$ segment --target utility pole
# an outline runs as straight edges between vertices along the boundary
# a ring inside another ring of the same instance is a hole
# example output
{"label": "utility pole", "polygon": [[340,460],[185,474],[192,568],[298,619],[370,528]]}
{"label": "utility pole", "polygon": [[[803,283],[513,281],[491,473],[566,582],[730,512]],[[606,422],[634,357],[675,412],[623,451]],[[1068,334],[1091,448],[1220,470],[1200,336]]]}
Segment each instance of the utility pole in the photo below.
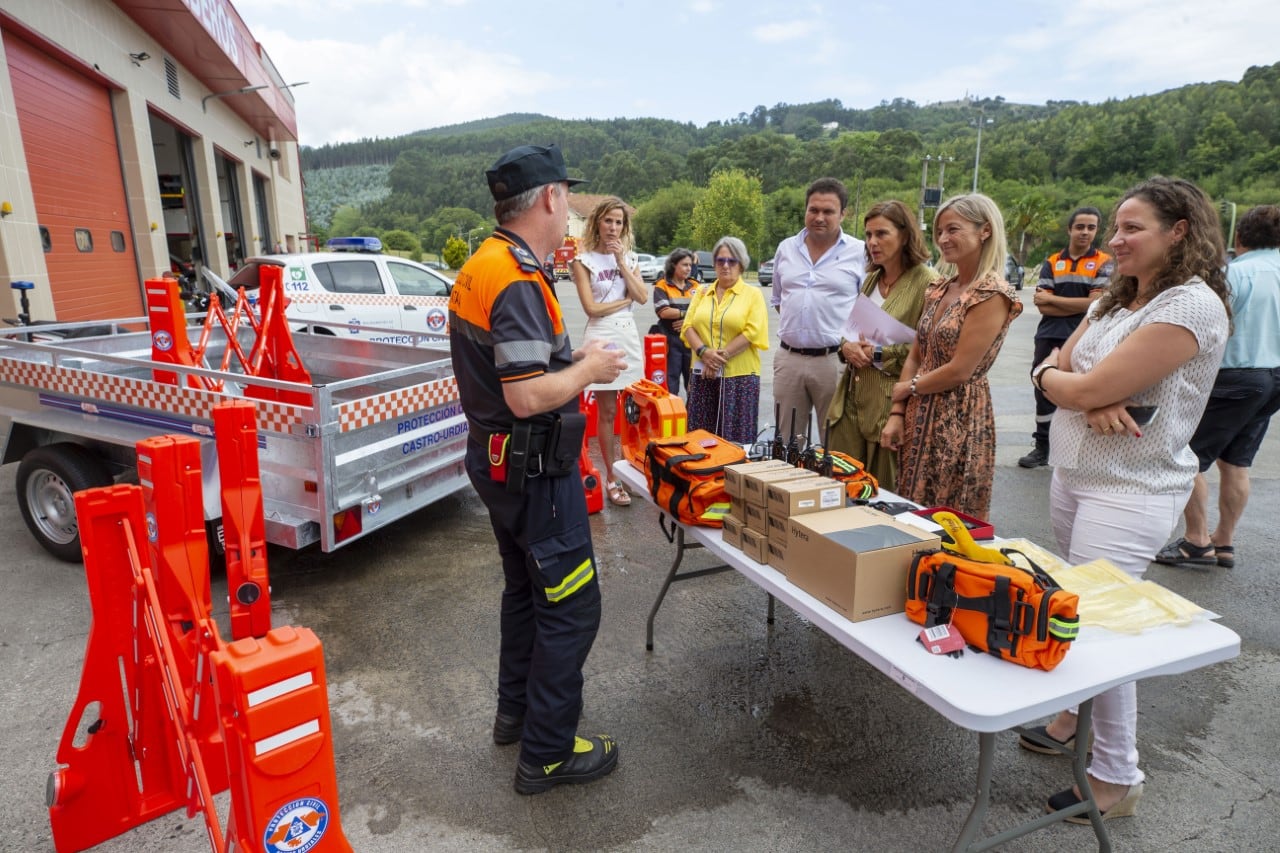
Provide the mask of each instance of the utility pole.
{"label": "utility pole", "polygon": [[993,123],[995,119],[989,119],[985,118],[985,106],[979,106],[979,115],[976,121],[977,125],[977,136],[974,165],[972,184],[972,192],[977,194],[978,190],[979,171],[981,148],[981,141],[983,128],[984,124]]}

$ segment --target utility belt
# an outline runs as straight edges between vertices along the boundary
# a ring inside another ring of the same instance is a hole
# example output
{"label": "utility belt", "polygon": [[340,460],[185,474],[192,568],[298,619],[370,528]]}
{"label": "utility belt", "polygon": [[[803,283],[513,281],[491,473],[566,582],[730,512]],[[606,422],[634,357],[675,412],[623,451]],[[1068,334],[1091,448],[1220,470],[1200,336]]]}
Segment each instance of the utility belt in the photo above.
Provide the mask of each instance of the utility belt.
{"label": "utility belt", "polygon": [[586,416],[580,412],[556,413],[550,422],[516,421],[510,433],[492,433],[487,436],[486,447],[490,476],[494,483],[505,483],[508,494],[523,494],[526,480],[540,476],[555,477],[566,476],[576,471],[582,450],[586,427]]}

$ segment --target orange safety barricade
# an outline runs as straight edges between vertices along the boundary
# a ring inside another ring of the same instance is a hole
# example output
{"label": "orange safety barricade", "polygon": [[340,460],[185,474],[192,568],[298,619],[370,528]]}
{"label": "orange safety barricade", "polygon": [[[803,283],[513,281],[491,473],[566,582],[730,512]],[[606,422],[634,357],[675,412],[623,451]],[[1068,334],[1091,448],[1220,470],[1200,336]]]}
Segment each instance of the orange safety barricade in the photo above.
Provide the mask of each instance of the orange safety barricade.
{"label": "orange safety barricade", "polygon": [[270,630],[263,639],[245,638],[211,654],[219,715],[226,738],[231,774],[232,813],[227,840],[237,850],[262,850],[273,853],[302,850],[324,853],[353,850],[343,834],[340,820],[323,656],[319,640],[311,630],[286,626]]}
{"label": "orange safety barricade", "polygon": [[[78,694],[62,735],[45,795],[57,853],[84,850],[185,805],[188,817],[202,812],[214,853],[237,851],[349,853],[339,816],[322,651],[314,633],[302,627],[267,630],[264,639],[245,638],[225,648],[212,618],[200,470],[200,440],[187,436],[160,436],[137,443],[140,486],[120,485],[77,492],[75,501],[93,617]],[[254,407],[241,400],[215,411],[215,426],[231,438],[220,437],[224,515],[231,518],[237,542],[261,543],[262,507],[256,462],[256,428],[242,422]],[[231,781],[231,817],[225,836],[212,798]],[[247,575],[266,583],[265,548],[261,546]],[[256,628],[270,616],[248,609],[243,624]]]}
{"label": "orange safety barricade", "polygon": [[643,339],[644,349],[644,377],[654,383],[664,388],[669,388],[667,367],[668,363],[668,342],[666,336],[662,334],[646,334]]}
{"label": "orange safety barricade", "polygon": [[595,434],[595,408],[594,397],[585,391],[580,397],[580,408],[587,420],[579,462],[579,470],[583,485],[588,514],[600,513],[604,507],[604,492],[603,479],[598,468],[594,465],[588,453],[589,437]]}
{"label": "orange safety barricade", "polygon": [[222,512],[226,571],[229,594],[231,633],[233,639],[264,636],[271,628],[270,587],[267,563],[262,489],[259,470],[256,407],[248,401],[236,400],[217,405],[212,409],[221,478]]}
{"label": "orange safety barricade", "polygon": [[687,414],[684,402],[677,396],[669,393],[665,388],[645,378],[633,383],[622,392],[620,409],[623,414],[623,425],[621,446],[622,456],[639,470],[645,470],[646,450],[650,441],[670,438],[684,434],[687,430]]}
{"label": "orange safety barricade", "polygon": [[[178,613],[169,616],[160,603],[146,543],[153,523],[144,517],[142,489],[132,485],[117,485],[76,493],[75,502],[93,616],[79,690],[56,754],[57,768],[50,775],[45,793],[55,848],[59,853],[80,852],[185,805],[190,815],[201,809],[211,816],[216,788],[209,780],[204,761],[209,745],[200,743],[193,725],[191,694],[178,683],[184,668],[179,665],[180,644],[171,640]],[[215,819],[208,826],[214,850],[222,850],[222,836]],[[195,626],[201,640],[216,628],[211,621]],[[225,766],[211,774],[225,780]]]}

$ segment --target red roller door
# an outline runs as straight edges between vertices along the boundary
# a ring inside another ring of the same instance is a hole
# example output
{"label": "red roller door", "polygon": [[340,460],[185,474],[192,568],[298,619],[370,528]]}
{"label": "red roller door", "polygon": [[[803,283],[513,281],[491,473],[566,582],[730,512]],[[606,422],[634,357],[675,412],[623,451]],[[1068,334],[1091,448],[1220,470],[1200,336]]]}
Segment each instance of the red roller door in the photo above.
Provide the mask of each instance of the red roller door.
{"label": "red roller door", "polygon": [[[68,321],[139,315],[143,312],[139,278],[127,212],[124,184],[108,89],[6,32],[4,41],[18,118],[39,224],[48,229],[53,249],[45,255],[57,320]],[[77,231],[87,231],[92,241],[92,249],[84,252],[77,244]]]}

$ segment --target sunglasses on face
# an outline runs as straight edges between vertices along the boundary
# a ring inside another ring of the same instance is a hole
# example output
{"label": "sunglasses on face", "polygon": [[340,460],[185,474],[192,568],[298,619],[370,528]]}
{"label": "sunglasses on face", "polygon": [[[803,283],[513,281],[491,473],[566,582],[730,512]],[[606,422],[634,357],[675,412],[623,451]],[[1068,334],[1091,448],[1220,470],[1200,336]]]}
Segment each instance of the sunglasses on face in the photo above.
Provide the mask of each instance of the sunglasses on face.
{"label": "sunglasses on face", "polygon": [[716,257],[714,263],[718,266],[734,266],[738,264],[738,260],[734,258],[720,257]]}

